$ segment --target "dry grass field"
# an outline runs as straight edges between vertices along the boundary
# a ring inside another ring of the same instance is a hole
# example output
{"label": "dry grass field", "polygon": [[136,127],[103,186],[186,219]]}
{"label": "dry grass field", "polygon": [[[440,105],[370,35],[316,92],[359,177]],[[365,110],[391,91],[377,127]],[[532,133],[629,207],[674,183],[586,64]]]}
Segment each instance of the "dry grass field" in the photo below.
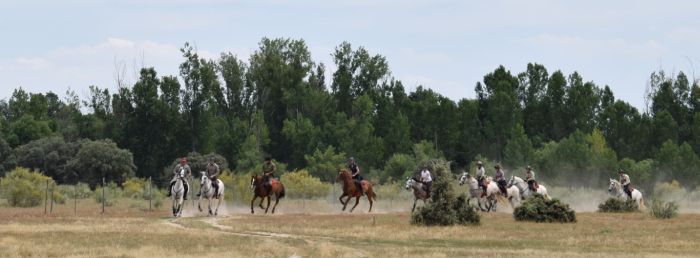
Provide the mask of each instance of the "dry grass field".
{"label": "dry grass field", "polygon": [[108,207],[106,214],[102,215],[92,199],[79,202],[78,216],[74,215],[72,203],[54,206],[54,214],[44,215],[44,208],[0,208],[0,257],[170,257],[174,256],[221,257],[461,257],[469,256],[492,257],[516,256],[521,257],[612,257],[700,257],[700,214],[683,214],[671,220],[657,220],[644,213],[622,214],[579,213],[577,224],[544,224],[515,222],[508,212],[482,214],[481,226],[429,227],[417,227],[409,224],[409,213],[392,211],[389,204],[377,206],[377,213],[366,214],[366,206],[359,206],[354,214],[341,213],[325,201],[287,201],[280,203],[280,215],[249,214],[245,207],[224,210],[219,218],[209,218],[188,206],[184,218],[172,219],[168,215],[169,203],[155,211],[145,211],[142,203],[119,202],[116,207]]}

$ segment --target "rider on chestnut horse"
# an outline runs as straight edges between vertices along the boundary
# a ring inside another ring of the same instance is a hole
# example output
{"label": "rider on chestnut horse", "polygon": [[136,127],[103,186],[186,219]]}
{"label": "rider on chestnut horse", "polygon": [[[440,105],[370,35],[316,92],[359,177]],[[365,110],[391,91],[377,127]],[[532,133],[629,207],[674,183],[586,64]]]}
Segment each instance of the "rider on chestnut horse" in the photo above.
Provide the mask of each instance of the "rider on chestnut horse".
{"label": "rider on chestnut horse", "polygon": [[363,190],[361,184],[361,183],[363,179],[361,175],[360,174],[360,169],[357,165],[354,158],[350,156],[349,161],[348,168],[352,173],[352,177],[354,180],[356,186],[356,190],[357,188],[361,197],[363,194]]}
{"label": "rider on chestnut horse", "polygon": [[263,180],[264,184],[263,184],[265,188],[268,193],[271,192],[271,188],[272,186],[270,182],[271,178],[274,178],[274,173],[276,169],[276,165],[272,162],[272,160],[271,156],[267,156],[266,155],[264,164],[262,165],[263,173]]}

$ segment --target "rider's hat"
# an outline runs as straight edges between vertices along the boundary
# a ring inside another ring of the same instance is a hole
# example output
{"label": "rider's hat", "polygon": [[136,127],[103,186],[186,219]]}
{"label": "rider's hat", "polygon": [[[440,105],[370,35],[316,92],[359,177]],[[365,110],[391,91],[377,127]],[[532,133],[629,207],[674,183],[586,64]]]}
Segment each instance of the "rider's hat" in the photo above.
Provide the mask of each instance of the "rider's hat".
{"label": "rider's hat", "polygon": [[526,168],[526,170],[532,170],[531,166],[528,165]]}
{"label": "rider's hat", "polygon": [[483,164],[479,159],[479,162],[478,160],[476,164],[478,165],[482,165]]}
{"label": "rider's hat", "polygon": [[619,168],[618,173],[624,173],[624,170],[621,168]]}
{"label": "rider's hat", "polygon": [[264,159],[266,161],[270,161],[272,159],[271,155],[266,155]]}
{"label": "rider's hat", "polygon": [[354,157],[349,157],[348,161],[349,160],[350,161],[354,161],[355,160]]}
{"label": "rider's hat", "polygon": [[494,167],[494,168],[499,169],[501,168],[500,164],[496,164]]}

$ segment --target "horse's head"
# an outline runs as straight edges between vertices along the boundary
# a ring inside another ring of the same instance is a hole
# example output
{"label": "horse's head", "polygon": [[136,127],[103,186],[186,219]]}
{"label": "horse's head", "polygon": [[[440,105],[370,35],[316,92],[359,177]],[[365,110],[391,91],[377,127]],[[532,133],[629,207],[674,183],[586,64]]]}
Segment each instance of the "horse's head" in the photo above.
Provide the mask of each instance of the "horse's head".
{"label": "horse's head", "polygon": [[200,171],[200,186],[205,185],[206,181],[210,180],[209,179],[207,176],[205,171]]}
{"label": "horse's head", "polygon": [[411,189],[414,182],[414,179],[412,178],[407,178],[407,179],[404,186],[407,190]]}
{"label": "horse's head", "polygon": [[460,184],[460,186],[464,184],[469,177],[471,177],[471,176],[468,172],[464,172],[460,178],[459,186]]}
{"label": "horse's head", "polygon": [[252,175],[251,178],[250,188],[253,189],[255,188],[257,177],[256,175]]}
{"label": "horse's head", "polygon": [[185,176],[185,171],[184,167],[181,167],[181,168],[178,174],[177,173],[177,177],[182,178],[186,177]]}
{"label": "horse's head", "polygon": [[617,180],[611,178],[610,180],[609,178],[609,187],[608,189],[609,193],[612,193],[619,188],[619,182],[618,184]]}
{"label": "horse's head", "polygon": [[507,188],[508,187],[509,188],[513,186],[515,183],[515,177],[516,176],[512,175],[508,182]]}
{"label": "horse's head", "polygon": [[349,172],[345,169],[340,169],[336,178],[336,181],[340,181],[345,179],[345,178],[349,177]]}

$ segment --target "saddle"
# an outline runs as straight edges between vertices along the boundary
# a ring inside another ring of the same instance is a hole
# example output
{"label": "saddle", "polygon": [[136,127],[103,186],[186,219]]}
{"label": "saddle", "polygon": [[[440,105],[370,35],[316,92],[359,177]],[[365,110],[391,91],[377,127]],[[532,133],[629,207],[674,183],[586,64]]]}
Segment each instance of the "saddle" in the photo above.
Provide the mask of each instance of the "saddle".
{"label": "saddle", "polygon": [[534,181],[531,185],[531,190],[536,191],[538,190],[539,186],[538,182],[536,181]]}

